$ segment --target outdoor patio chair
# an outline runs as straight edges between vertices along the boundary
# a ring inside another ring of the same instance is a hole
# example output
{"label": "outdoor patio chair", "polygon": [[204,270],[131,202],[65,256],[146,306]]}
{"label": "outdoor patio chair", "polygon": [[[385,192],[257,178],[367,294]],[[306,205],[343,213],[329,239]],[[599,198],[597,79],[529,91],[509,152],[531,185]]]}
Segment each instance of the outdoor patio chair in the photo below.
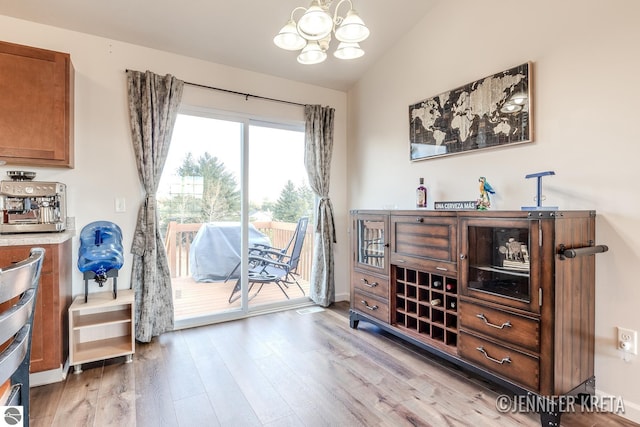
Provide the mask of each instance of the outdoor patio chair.
{"label": "outdoor patio chair", "polygon": [[[32,327],[38,286],[45,250],[41,248],[32,248],[29,258],[0,270],[0,406],[23,406],[22,421],[24,426],[29,426],[29,379]],[[19,413],[12,414],[12,421],[18,421]]]}
{"label": "outdoor patio chair", "polygon": [[361,250],[362,251],[361,255],[362,263],[377,266],[381,266],[384,260],[385,255],[384,254],[385,244],[382,237],[371,239],[368,240],[364,238],[363,242],[364,244]]}
{"label": "outdoor patio chair", "polygon": [[[295,283],[304,295],[306,294],[296,278],[298,265],[305,237],[309,219],[308,217],[303,217],[299,220],[293,235],[286,247],[281,249],[263,245],[252,246],[249,250],[249,261],[248,278],[250,299],[254,298],[262,289],[266,283],[276,283],[287,299],[290,299],[285,289]],[[240,298],[241,279],[238,278],[229,298],[229,304]],[[228,274],[226,281],[230,278],[240,265],[240,263]],[[255,285],[259,286],[256,293],[250,294]]]}

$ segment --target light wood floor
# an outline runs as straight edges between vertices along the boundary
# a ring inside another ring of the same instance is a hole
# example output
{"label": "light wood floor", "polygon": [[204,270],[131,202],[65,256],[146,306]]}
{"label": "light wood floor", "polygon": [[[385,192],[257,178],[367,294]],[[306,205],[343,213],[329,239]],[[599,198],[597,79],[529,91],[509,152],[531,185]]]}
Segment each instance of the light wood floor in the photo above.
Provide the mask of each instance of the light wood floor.
{"label": "light wood floor", "polygon": [[[349,426],[539,426],[537,416],[526,414],[501,414],[496,409],[496,399],[501,390],[493,390],[488,384],[435,359],[362,321],[357,330],[349,329],[347,304],[339,303],[332,308],[313,313],[300,314],[293,310],[248,318],[243,320],[166,333],[147,344],[137,344],[133,363],[124,364],[121,359],[85,366],[81,374],[69,374],[65,382],[31,388],[31,420],[33,426],[190,426]],[[564,426],[630,426],[634,424],[609,414],[565,414],[562,418]]]}
{"label": "light wood floor", "polygon": [[[175,320],[180,320],[232,310],[237,310],[240,306],[240,299],[229,304],[229,298],[235,285],[236,279],[225,282],[197,282],[190,277],[171,278],[174,298],[174,312]],[[267,283],[249,303],[251,307],[277,302],[287,301],[287,297],[275,283]],[[309,283],[303,279],[297,278],[303,291],[295,284],[291,284],[285,290],[291,300],[304,297],[309,295]],[[259,285],[255,285],[249,296],[259,289]]]}

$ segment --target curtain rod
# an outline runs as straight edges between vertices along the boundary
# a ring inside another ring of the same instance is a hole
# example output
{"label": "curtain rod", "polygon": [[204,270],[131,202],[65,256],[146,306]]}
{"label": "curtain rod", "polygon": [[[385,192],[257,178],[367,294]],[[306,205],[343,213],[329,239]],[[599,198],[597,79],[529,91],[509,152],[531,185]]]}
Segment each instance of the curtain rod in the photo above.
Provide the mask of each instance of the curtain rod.
{"label": "curtain rod", "polygon": [[[283,103],[300,106],[304,107],[306,104],[299,103],[290,101],[284,100],[246,93],[231,90],[212,86],[204,85],[196,83],[191,82],[183,81],[183,83],[189,85],[197,87],[229,93],[244,96],[247,101],[249,97],[269,101]],[[133,70],[125,69],[128,71],[135,71]]]}
{"label": "curtain rod", "polygon": [[223,92],[244,96],[247,101],[250,97],[253,98],[269,101],[282,103],[300,106],[305,106],[305,104],[284,100],[246,93],[216,87],[195,83],[184,81],[184,84]]}

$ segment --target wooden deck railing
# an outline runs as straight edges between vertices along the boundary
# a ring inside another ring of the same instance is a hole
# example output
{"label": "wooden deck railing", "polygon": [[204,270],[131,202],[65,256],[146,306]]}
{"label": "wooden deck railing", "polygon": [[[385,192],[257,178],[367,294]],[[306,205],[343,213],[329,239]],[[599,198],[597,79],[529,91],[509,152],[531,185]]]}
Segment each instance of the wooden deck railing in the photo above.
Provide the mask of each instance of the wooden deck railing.
{"label": "wooden deck railing", "polygon": [[[170,222],[168,226],[165,238],[165,248],[171,273],[171,277],[180,277],[191,276],[189,254],[191,249],[191,245],[195,236],[203,223],[183,224],[175,222]],[[289,242],[295,230],[297,223],[292,223],[269,221],[271,222],[253,222],[254,227],[269,237],[273,247],[284,248]],[[311,268],[313,245],[313,227],[310,225],[307,230],[297,271],[304,280],[309,280],[310,276]]]}

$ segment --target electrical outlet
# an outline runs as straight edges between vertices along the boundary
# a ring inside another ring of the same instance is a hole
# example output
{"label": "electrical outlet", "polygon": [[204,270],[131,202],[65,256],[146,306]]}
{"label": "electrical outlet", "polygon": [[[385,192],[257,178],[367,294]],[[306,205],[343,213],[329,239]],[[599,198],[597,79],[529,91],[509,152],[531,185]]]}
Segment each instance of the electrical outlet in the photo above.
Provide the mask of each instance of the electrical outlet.
{"label": "electrical outlet", "polygon": [[632,330],[618,327],[617,329],[618,333],[617,341],[619,349],[631,354],[638,355],[637,340],[637,331]]}

